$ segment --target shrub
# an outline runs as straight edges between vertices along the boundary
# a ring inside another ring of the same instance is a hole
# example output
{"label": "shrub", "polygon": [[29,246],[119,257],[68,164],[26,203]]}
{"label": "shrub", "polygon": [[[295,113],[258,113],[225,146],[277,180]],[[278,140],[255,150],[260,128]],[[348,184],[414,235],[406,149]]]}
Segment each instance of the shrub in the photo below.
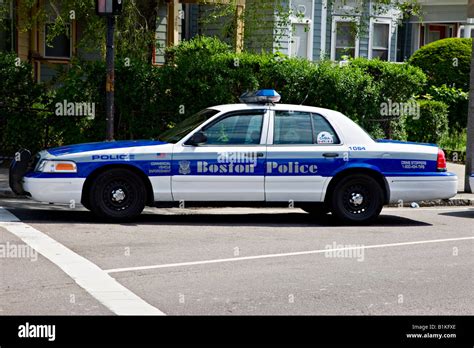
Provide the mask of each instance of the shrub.
{"label": "shrub", "polygon": [[365,73],[369,74],[379,86],[379,96],[384,102],[389,99],[393,102],[405,102],[415,95],[421,92],[427,80],[426,76],[420,68],[405,63],[401,64],[383,61],[376,59],[370,59],[358,58],[351,61],[351,65],[357,66]]}
{"label": "shrub", "polygon": [[468,93],[459,88],[452,87],[448,87],[445,85],[439,86],[441,87],[432,86],[427,90],[427,94],[422,97],[426,99],[440,101],[444,103],[448,106],[448,116],[450,129],[457,130],[461,130],[467,127],[468,104],[469,98]]}
{"label": "shrub", "polygon": [[165,52],[166,60],[167,64],[180,64],[185,59],[191,57],[195,59],[206,58],[217,54],[226,53],[232,53],[232,47],[226,43],[214,37],[197,36],[190,40],[182,41],[179,45],[168,47]]}
{"label": "shrub", "polygon": [[43,110],[46,96],[45,91],[41,85],[36,84],[33,78],[32,69],[30,65],[21,63],[20,65],[16,66],[16,56],[12,54],[0,52],[0,94],[2,98],[0,102],[0,156],[12,157],[17,150],[22,147],[35,151],[44,146],[45,132],[46,131],[44,119],[48,116]]}
{"label": "shrub", "polygon": [[[341,67],[329,61],[315,63],[302,59],[290,58],[280,54],[233,53],[228,45],[212,38],[198,37],[167,50],[168,61],[160,69],[134,60],[126,67],[122,59],[117,58],[115,96],[115,119],[116,139],[156,138],[169,127],[200,110],[211,106],[238,102],[238,98],[243,92],[260,88],[274,88],[281,94],[283,103],[308,105],[328,108],[340,111],[357,122],[375,136],[380,137],[382,133],[400,139],[405,139],[404,123],[399,117],[380,124],[381,102],[390,99],[394,101],[406,101],[418,92],[426,79],[418,68],[407,65],[397,65],[385,62],[356,59],[351,64]],[[44,125],[26,122],[24,114],[14,116],[26,130],[24,140],[15,138],[15,134],[24,134],[16,130],[7,137],[16,147],[21,144],[34,148],[43,147],[36,138],[43,133],[43,145],[51,146],[103,140],[105,136],[105,65],[103,61],[85,62],[75,60],[71,66],[63,70],[53,82],[56,88],[47,93],[42,86],[31,81],[31,71],[27,69],[19,75],[14,82],[7,81],[2,87],[6,94],[11,96],[6,105],[15,106],[15,95],[22,96],[24,104],[32,105],[40,101],[43,108],[50,111],[35,115]],[[83,117],[62,117],[54,115],[55,105],[65,100],[69,102],[87,102],[95,104],[95,116],[93,120]],[[0,67],[0,73],[10,77],[11,61],[9,66]],[[28,86],[20,93],[15,90],[24,85]]]}
{"label": "shrub", "polygon": [[429,100],[419,100],[420,113],[419,118],[415,117],[405,117],[405,123],[407,135],[407,139],[410,141],[424,142],[429,143],[437,143],[447,134],[448,128],[448,109],[447,105],[441,102]]}
{"label": "shrub", "polygon": [[469,91],[469,81],[470,65],[472,45],[472,39],[460,38],[448,38],[439,40],[422,47],[415,52],[409,60],[409,63],[422,69],[428,77],[429,85],[441,86],[443,84],[463,89],[465,91]]}
{"label": "shrub", "polygon": [[[115,75],[115,129],[116,139],[155,138],[166,128],[167,121],[162,102],[164,92],[161,83],[160,68],[138,61],[131,61],[129,66],[125,66],[123,59],[117,59]],[[95,119],[89,119],[85,117],[62,117],[56,116],[54,124],[55,144],[63,144],[104,140],[106,124],[105,109],[106,100],[105,93],[105,63],[100,61],[90,62],[76,61],[72,67],[59,76],[56,82],[59,86],[55,91],[52,101],[52,107],[58,102],[65,100],[69,102],[84,102],[95,103]]]}

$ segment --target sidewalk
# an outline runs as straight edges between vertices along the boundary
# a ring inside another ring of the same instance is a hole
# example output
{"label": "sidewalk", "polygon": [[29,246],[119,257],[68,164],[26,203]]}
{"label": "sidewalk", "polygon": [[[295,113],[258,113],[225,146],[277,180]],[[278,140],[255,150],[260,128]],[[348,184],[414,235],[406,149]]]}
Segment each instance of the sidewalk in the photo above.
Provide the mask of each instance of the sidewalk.
{"label": "sidewalk", "polygon": [[[456,173],[459,179],[458,184],[458,194],[454,197],[448,200],[426,201],[420,203],[419,205],[427,207],[434,206],[463,206],[474,205],[474,194],[463,193],[464,187],[464,165],[448,163],[448,171]],[[17,196],[10,190],[8,182],[8,168],[5,167],[5,165],[0,165],[0,198],[20,198]],[[410,206],[411,201],[404,205]]]}

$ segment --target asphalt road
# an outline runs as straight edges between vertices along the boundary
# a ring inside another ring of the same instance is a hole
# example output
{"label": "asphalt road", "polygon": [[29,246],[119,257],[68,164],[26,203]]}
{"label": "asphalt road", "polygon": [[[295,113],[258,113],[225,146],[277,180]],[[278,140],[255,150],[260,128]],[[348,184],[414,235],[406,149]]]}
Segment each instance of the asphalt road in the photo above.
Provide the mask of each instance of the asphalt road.
{"label": "asphalt road", "polygon": [[[23,200],[0,200],[0,246],[0,289],[0,315],[21,314],[55,315],[124,314],[205,314],[230,315],[315,314],[319,315],[422,314],[455,315],[474,314],[474,209],[469,207],[407,208],[386,208],[374,226],[341,226],[331,216],[318,222],[299,209],[148,209],[135,224],[109,224],[100,222],[84,209],[45,205]],[[14,257],[14,248],[19,254],[22,245],[23,257]],[[28,247],[35,246],[39,254]]]}

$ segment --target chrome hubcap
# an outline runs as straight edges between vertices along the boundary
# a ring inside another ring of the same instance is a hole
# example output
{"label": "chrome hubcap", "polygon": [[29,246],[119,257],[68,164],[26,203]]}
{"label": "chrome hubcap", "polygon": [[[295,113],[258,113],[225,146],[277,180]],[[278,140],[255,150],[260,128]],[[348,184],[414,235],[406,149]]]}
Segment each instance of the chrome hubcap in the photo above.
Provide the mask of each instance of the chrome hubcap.
{"label": "chrome hubcap", "polygon": [[119,203],[123,201],[124,200],[126,196],[123,190],[121,189],[117,189],[112,191],[112,200]]}
{"label": "chrome hubcap", "polygon": [[359,193],[352,193],[350,200],[350,203],[354,205],[355,206],[359,206],[363,203],[364,199],[363,195],[362,195]]}

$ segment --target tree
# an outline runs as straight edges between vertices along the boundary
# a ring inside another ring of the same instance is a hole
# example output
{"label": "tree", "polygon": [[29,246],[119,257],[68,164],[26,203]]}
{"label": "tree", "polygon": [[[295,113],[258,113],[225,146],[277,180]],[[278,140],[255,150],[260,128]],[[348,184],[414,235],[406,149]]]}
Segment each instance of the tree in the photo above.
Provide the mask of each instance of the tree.
{"label": "tree", "polygon": [[[123,14],[117,17],[117,30],[116,51],[118,56],[133,58],[143,61],[151,62],[156,43],[157,16],[160,6],[167,6],[166,2],[158,0],[124,0]],[[105,52],[105,20],[95,15],[95,0],[45,0],[44,3],[53,11],[55,19],[54,24],[49,30],[47,40],[49,44],[58,34],[67,33],[67,25],[70,21],[72,15],[81,22],[82,28],[81,40],[78,45],[86,49],[91,48]],[[288,0],[248,0],[245,9],[240,15],[244,22],[244,38],[250,39],[252,32],[266,31],[270,33],[275,29],[275,33],[267,38],[270,42],[266,45],[269,49],[284,36],[289,35],[287,30],[291,23],[290,17],[298,17],[298,13],[294,13],[292,9],[288,8]],[[4,13],[8,11],[11,4],[15,4],[18,16],[27,19],[19,23],[18,30],[28,30],[37,23],[43,23],[51,19],[44,6],[37,7],[38,0],[7,0],[0,2],[0,27],[6,25]],[[225,0],[224,4],[216,5],[220,2],[216,0],[197,0],[196,3],[205,4],[213,4],[208,16],[210,20],[218,20],[226,36],[236,35],[235,15],[239,13],[236,9],[238,0]],[[372,4],[372,16],[384,12],[388,6],[398,8],[404,16],[416,15],[420,13],[419,0],[355,0],[357,4],[356,9],[363,9]],[[272,14],[276,14],[276,28],[269,28],[269,19]],[[327,0],[327,6],[332,7],[337,0]],[[344,4],[347,0],[338,0]],[[262,40],[261,34],[257,40]]]}

